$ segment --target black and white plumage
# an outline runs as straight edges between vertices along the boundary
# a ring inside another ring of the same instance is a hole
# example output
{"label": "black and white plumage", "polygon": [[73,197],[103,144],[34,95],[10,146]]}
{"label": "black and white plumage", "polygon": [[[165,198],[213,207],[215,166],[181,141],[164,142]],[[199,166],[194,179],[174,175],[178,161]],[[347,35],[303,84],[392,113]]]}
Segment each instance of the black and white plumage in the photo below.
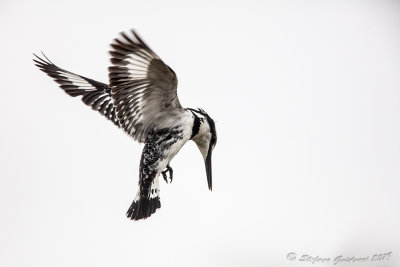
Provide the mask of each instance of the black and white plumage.
{"label": "black and white plumage", "polygon": [[111,65],[109,69],[109,85],[104,84],[59,68],[46,57],[42,58],[35,55],[34,61],[37,66],[55,80],[66,93],[74,97],[81,96],[83,102],[99,112],[137,141],[145,144],[140,161],[139,174],[139,189],[127,213],[127,217],[133,220],[143,219],[148,217],[161,207],[160,198],[159,177],[161,173],[166,181],[168,172],[172,182],[173,172],[169,164],[173,158],[187,141],[192,140],[196,143],[205,161],[208,186],[212,191],[211,155],[217,141],[215,123],[205,111],[201,109],[182,108],[177,95],[177,78],[173,70],[158,57],[132,29],[130,36],[124,33],[111,44]]}

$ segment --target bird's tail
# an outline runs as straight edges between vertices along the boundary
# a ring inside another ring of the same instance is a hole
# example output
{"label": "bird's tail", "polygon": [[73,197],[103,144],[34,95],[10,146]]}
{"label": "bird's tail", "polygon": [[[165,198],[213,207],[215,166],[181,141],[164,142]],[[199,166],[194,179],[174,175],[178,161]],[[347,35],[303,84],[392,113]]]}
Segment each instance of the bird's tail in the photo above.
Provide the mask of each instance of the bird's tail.
{"label": "bird's tail", "polygon": [[147,195],[142,197],[140,189],[126,214],[128,218],[132,220],[136,220],[145,219],[149,217],[154,213],[155,213],[157,209],[161,208],[160,197],[159,199],[160,192],[158,180],[158,177],[153,180],[151,187]]}

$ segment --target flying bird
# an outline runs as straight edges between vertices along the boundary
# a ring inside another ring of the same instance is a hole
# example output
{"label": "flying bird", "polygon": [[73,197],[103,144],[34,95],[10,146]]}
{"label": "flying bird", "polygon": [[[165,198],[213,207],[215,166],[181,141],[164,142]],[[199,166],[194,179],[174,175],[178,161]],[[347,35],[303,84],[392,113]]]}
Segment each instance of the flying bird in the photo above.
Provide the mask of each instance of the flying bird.
{"label": "flying bird", "polygon": [[73,97],[80,97],[84,103],[101,114],[139,143],[144,143],[139,169],[139,189],[126,214],[129,219],[136,220],[148,218],[161,207],[159,178],[160,173],[168,184],[168,175],[171,183],[173,178],[173,170],[170,165],[171,161],[187,141],[191,140],[195,142],[204,158],[208,187],[212,191],[212,166],[211,161],[212,153],[217,141],[217,135],[214,121],[203,109],[183,108],[180,103],[177,93],[177,87],[178,81],[175,72],[158,57],[140,37],[135,31],[131,29],[130,33],[123,33],[111,43],[111,65],[109,69],[109,85],[105,84],[65,70],[55,65],[43,54],[42,58],[34,54],[34,62],[37,67],[55,80],[66,93]]}

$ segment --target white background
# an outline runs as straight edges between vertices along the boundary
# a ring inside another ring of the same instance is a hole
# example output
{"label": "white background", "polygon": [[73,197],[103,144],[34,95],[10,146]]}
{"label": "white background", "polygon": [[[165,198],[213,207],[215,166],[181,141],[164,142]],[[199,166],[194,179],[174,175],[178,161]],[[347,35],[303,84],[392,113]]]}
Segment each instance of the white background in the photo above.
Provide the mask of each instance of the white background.
{"label": "white background", "polygon": [[[189,3],[185,1],[4,1],[0,3],[1,92],[0,171],[0,266],[311,266],[311,263],[291,262],[285,257],[289,252],[334,259],[337,255],[363,257],[391,251],[392,256],[377,266],[396,266],[400,261],[400,48],[400,1],[238,1]],[[135,28],[148,43],[178,75],[180,101],[186,107],[203,107],[217,121],[218,143],[213,154],[213,192],[208,191],[203,160],[195,144],[190,141],[173,160],[174,180],[170,186],[161,181],[161,209],[146,221],[132,222],[124,216],[137,190],[139,160],[142,147],[79,100],[67,96],[52,80],[33,65],[31,53],[43,51],[60,67],[103,82],[108,82],[109,44],[120,32]],[[312,266],[333,266],[326,263]]]}

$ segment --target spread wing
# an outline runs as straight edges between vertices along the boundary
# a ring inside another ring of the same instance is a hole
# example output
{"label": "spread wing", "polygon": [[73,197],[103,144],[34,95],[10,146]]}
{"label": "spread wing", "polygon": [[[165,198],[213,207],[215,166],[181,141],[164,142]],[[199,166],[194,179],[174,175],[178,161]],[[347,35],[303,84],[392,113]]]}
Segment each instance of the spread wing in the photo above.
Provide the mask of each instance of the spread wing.
{"label": "spread wing", "polygon": [[100,113],[119,127],[119,123],[116,114],[111,95],[111,90],[107,85],[62,69],[55,65],[43,54],[46,59],[43,59],[34,54],[37,59],[34,59],[35,65],[39,67],[44,72],[55,80],[66,93],[73,97],[82,96],[82,100],[84,103]]}
{"label": "spread wing", "polygon": [[110,52],[112,65],[109,69],[109,79],[118,119],[122,128],[137,141],[144,142],[147,135],[150,131],[156,128],[161,128],[166,121],[171,121],[182,112],[182,107],[178,99],[177,92],[177,78],[173,70],[162,61],[144,42],[132,29],[130,36],[122,32],[120,37],[115,39],[111,45],[112,48]]}

